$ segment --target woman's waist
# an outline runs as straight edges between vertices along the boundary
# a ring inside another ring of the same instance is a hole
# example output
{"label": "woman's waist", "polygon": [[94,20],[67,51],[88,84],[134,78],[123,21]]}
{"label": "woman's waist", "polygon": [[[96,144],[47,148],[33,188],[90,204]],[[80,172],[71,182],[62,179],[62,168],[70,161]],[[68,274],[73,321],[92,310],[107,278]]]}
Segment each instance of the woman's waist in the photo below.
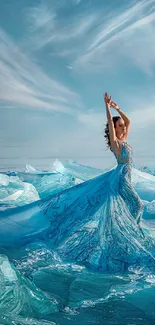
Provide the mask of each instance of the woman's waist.
{"label": "woman's waist", "polygon": [[133,160],[131,159],[118,159],[117,161],[118,165],[132,165]]}
{"label": "woman's waist", "polygon": [[109,186],[110,184],[111,191],[118,191],[121,184],[124,184],[124,182],[131,183],[131,179],[132,165],[131,163],[119,163],[117,166],[110,175],[109,182]]}
{"label": "woman's waist", "polygon": [[129,162],[121,162],[117,161],[118,165],[127,165],[132,166],[132,162],[131,161]]}
{"label": "woman's waist", "polygon": [[132,163],[131,162],[125,163],[121,162],[123,163],[119,163],[119,161],[117,167],[118,170],[126,172],[131,173],[132,167]]}

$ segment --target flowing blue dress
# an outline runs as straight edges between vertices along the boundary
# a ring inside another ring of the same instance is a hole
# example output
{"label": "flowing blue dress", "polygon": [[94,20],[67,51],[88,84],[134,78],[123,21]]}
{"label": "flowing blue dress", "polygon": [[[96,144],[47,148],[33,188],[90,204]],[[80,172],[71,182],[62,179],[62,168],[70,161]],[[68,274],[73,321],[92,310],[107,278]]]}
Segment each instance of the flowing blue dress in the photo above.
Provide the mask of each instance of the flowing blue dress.
{"label": "flowing blue dress", "polygon": [[131,184],[132,153],[132,149],[126,142],[122,142],[120,155],[116,158],[118,163],[116,168],[104,173],[101,175],[53,195],[23,207],[20,207],[1,212],[0,223],[0,245],[3,247],[21,246],[28,242],[34,241],[39,238],[43,240],[62,257],[64,261],[80,263],[98,271],[105,272],[122,272],[126,271],[131,267],[147,267],[152,268],[155,264],[155,240],[150,230],[145,227],[141,221],[143,206],[141,201]]}

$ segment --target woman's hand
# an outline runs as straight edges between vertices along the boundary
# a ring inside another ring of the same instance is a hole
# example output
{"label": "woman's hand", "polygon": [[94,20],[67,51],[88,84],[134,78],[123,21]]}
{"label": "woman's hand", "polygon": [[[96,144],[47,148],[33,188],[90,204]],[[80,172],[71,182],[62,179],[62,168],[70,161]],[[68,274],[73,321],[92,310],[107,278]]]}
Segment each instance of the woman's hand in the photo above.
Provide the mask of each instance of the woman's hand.
{"label": "woman's hand", "polygon": [[106,105],[110,107],[111,105],[111,96],[109,94],[105,93],[104,96],[104,100]]}
{"label": "woman's hand", "polygon": [[112,100],[111,99],[110,105],[111,107],[118,111],[119,110],[119,106]]}
{"label": "woman's hand", "polygon": [[110,95],[107,93],[105,93],[104,96],[104,100],[106,105],[110,108],[111,107],[118,111],[119,110],[119,106],[112,100]]}

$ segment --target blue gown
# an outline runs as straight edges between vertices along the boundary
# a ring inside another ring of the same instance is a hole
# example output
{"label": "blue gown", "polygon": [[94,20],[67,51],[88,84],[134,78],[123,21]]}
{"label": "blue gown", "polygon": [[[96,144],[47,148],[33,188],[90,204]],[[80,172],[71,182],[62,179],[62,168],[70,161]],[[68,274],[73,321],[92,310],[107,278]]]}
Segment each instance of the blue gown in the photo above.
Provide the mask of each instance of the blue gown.
{"label": "blue gown", "polygon": [[1,212],[0,225],[0,245],[3,247],[21,246],[28,242],[32,242],[39,238],[43,240],[63,258],[63,260],[83,264],[93,269],[103,272],[121,272],[126,271],[131,267],[145,267],[153,268],[155,263],[155,242],[150,230],[144,227],[141,222],[141,218],[143,206],[141,201],[131,184],[132,153],[132,149],[126,142],[122,142],[121,151],[120,155],[116,158],[118,163],[117,167],[94,178],[53,195],[45,199],[40,200],[26,206]]}

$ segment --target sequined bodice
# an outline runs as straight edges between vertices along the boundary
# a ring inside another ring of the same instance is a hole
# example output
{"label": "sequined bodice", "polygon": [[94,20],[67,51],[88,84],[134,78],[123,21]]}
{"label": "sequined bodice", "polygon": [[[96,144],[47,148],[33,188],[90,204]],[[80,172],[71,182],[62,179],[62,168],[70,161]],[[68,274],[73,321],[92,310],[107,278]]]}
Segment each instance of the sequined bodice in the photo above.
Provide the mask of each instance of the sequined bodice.
{"label": "sequined bodice", "polygon": [[117,157],[115,153],[114,154],[117,160],[118,164],[132,164],[132,159],[133,161],[132,154],[132,148],[125,142],[121,142],[121,151],[118,157]]}

